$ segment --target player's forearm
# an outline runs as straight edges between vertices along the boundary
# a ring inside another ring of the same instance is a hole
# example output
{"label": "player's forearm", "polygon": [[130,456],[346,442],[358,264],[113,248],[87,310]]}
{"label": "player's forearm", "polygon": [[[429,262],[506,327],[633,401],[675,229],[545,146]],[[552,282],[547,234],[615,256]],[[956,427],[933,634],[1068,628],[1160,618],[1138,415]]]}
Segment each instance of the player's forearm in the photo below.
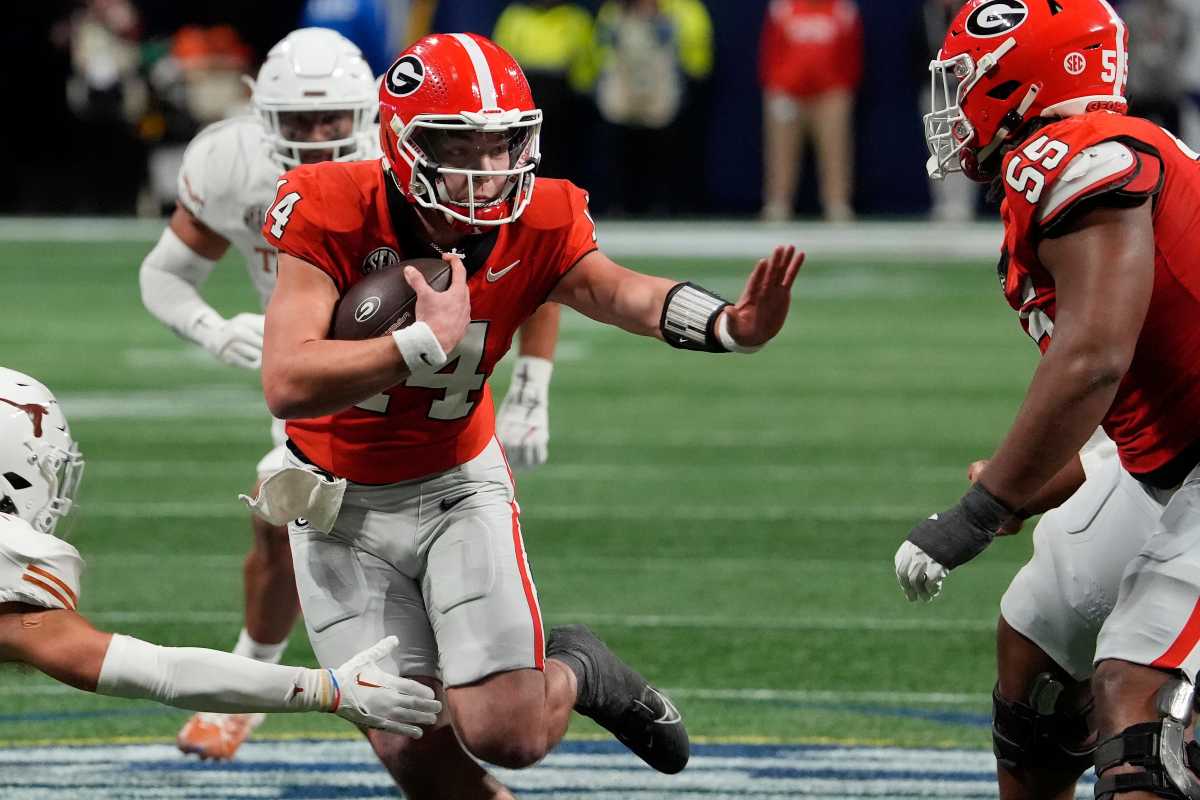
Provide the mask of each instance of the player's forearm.
{"label": "player's forearm", "polygon": [[211,272],[215,263],[196,254],[181,241],[171,229],[167,227],[156,245],[144,259],[139,272],[139,282],[143,304],[152,315],[181,337],[198,344],[202,343],[196,326],[206,318],[224,319],[203,299],[198,290]]}
{"label": "player's forearm", "polygon": [[1110,406],[1128,363],[1103,350],[1056,340],[1040,363],[1015,423],[990,462],[982,481],[992,494],[1012,508],[1025,508],[1075,457],[1100,423]]}
{"label": "player's forearm", "polygon": [[535,357],[552,361],[558,337],[561,309],[557,303],[545,303],[520,327],[519,355]]}
{"label": "player's forearm", "polygon": [[309,418],[335,413],[350,407],[397,385],[408,378],[410,371],[391,336],[359,341],[315,340],[304,342],[288,353],[269,346],[265,352],[262,373],[265,399],[272,414],[279,419]]}
{"label": "player's forearm", "polygon": [[111,696],[152,700],[188,710],[232,713],[326,711],[336,707],[337,693],[328,671],[268,664],[208,649],[162,647],[121,635],[114,635],[100,671],[96,693]]}
{"label": "player's forearm", "polygon": [[667,294],[677,282],[667,279],[644,275],[623,269],[627,276],[600,284],[581,287],[568,298],[557,298],[589,317],[603,323],[613,325],[635,334],[661,338],[660,325],[663,308]]}

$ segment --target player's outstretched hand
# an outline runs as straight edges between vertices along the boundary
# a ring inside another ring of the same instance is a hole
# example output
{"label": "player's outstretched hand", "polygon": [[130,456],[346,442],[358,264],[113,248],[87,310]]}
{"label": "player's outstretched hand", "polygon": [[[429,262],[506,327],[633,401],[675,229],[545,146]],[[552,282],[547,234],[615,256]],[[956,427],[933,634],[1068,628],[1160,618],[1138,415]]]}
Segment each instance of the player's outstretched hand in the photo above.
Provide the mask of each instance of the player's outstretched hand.
{"label": "player's outstretched hand", "polygon": [[404,276],[417,295],[416,319],[429,325],[445,353],[449,354],[462,339],[470,321],[470,299],[466,284],[466,269],[460,257],[454,253],[445,253],[442,258],[451,265],[451,282],[445,291],[440,292],[433,289],[418,270],[411,266],[405,267]]}
{"label": "player's outstretched hand", "polygon": [[400,645],[396,636],[389,636],[356,655],[332,672],[340,695],[340,701],[332,711],[356,725],[377,728],[417,739],[423,734],[420,725],[433,725],[442,705],[436,698],[433,689],[420,683],[384,672],[376,663]]}
{"label": "player's outstretched hand", "polygon": [[770,257],[759,261],[749,278],[746,287],[737,304],[726,310],[728,330],[735,342],[746,347],[759,347],[777,335],[786,320],[791,300],[791,288],[806,256],[793,246],[777,246]]}

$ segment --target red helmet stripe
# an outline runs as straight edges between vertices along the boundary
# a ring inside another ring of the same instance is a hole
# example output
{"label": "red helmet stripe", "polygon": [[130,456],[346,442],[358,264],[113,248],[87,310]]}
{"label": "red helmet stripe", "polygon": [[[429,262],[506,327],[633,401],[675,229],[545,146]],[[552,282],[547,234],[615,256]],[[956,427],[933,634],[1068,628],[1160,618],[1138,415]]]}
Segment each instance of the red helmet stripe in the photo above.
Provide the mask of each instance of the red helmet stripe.
{"label": "red helmet stripe", "polygon": [[1107,0],[1099,0],[1100,4],[1107,10],[1116,29],[1116,43],[1115,47],[1117,55],[1116,74],[1113,84],[1113,97],[1119,100],[1124,100],[1125,79],[1127,64],[1127,55],[1125,47],[1126,28],[1124,22]]}
{"label": "red helmet stripe", "polygon": [[480,91],[482,106],[481,110],[497,109],[499,107],[497,93],[493,78],[486,57],[476,41],[466,34],[454,33],[449,35],[460,43],[468,55],[476,74],[476,81]]}

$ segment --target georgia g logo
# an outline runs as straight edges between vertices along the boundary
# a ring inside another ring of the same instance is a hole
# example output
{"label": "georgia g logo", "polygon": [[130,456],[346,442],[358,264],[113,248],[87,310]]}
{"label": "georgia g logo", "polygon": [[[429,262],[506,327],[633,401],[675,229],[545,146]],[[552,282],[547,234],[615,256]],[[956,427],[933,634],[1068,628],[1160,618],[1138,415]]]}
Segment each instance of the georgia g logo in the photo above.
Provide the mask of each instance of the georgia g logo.
{"label": "georgia g logo", "polygon": [[976,38],[992,38],[1007,34],[1021,26],[1029,16],[1028,7],[1020,0],[992,0],[981,5],[972,12],[968,18],[965,26],[968,33]]}
{"label": "georgia g logo", "polygon": [[422,85],[425,74],[425,68],[421,60],[415,55],[406,55],[393,64],[387,73],[385,81],[388,91],[395,96],[404,97],[413,93]]}
{"label": "georgia g logo", "polygon": [[355,310],[354,318],[356,322],[362,323],[374,316],[381,306],[381,299],[377,296],[371,296],[363,300]]}

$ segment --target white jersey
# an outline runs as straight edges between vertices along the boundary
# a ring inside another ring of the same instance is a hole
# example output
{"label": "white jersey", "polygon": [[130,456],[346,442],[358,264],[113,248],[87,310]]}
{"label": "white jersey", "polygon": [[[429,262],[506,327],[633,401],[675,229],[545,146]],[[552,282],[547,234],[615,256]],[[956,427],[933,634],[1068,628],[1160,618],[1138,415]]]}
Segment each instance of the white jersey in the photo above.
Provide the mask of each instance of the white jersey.
{"label": "white jersey", "polygon": [[29,523],[12,515],[0,514],[0,602],[19,602],[52,609],[75,610],[78,602],[83,559],[74,547],[61,539],[35,530]]}
{"label": "white jersey", "polygon": [[[266,212],[273,201],[282,169],[271,157],[266,128],[257,116],[241,116],[215,123],[202,130],[187,147],[178,178],[177,201],[208,227],[229,241],[245,259],[247,271],[264,310],[276,281],[276,250],[265,242],[260,232]],[[372,152],[363,154],[363,159],[378,157],[378,150],[372,147]],[[369,137],[373,143],[378,137]]]}

